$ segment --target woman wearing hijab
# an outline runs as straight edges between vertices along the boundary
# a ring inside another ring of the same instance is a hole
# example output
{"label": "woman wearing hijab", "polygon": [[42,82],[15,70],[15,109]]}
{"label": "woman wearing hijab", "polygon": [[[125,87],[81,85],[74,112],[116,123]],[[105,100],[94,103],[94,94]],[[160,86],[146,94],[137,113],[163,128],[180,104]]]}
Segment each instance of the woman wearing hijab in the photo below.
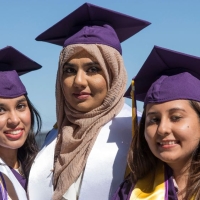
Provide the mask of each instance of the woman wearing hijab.
{"label": "woman wearing hijab", "polygon": [[41,126],[41,120],[40,116],[28,98],[26,89],[19,77],[19,75],[41,68],[42,67],[12,47],[8,46],[0,50],[0,200],[14,199],[27,200],[26,190],[30,168],[37,153],[38,149],[35,139],[34,126],[37,125],[36,135],[40,130]]}
{"label": "woman wearing hijab", "polygon": [[[125,90],[127,77],[121,54],[121,48],[120,43],[149,24],[149,23],[109,10],[86,3],[42,34],[36,39],[47,41],[64,46],[60,54],[56,85],[56,101],[57,123],[53,130],[49,133],[45,141],[43,149],[39,153],[31,170],[29,185],[29,193],[30,199],[66,199],[70,200],[83,199],[109,199],[120,181],[124,177],[126,166],[126,156],[131,136],[131,108],[124,103],[123,95]],[[126,26],[125,21],[130,25],[129,29],[126,34],[122,34]],[[113,26],[120,29],[117,33]],[[108,22],[113,17],[115,21]],[[69,26],[67,32],[65,23]]]}
{"label": "woman wearing hijab", "polygon": [[[131,171],[129,178],[123,182],[112,199],[113,200],[139,200],[144,199],[167,200],[196,200],[200,199],[200,177],[199,173],[200,169],[200,148],[199,148],[200,134],[200,58],[155,46],[142,67],[134,79],[135,85],[135,98],[144,102],[144,111],[140,122],[139,131],[136,131],[132,141],[128,160]],[[130,90],[126,93],[129,97]]]}

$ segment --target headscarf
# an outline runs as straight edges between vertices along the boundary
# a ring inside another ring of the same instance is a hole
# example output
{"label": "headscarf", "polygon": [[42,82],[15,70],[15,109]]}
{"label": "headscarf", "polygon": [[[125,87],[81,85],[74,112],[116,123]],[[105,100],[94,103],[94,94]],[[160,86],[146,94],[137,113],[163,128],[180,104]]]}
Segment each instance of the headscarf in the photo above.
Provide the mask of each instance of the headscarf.
{"label": "headscarf", "polygon": [[[54,193],[53,200],[60,200],[69,187],[75,182],[83,171],[90,153],[102,126],[103,126],[118,114],[122,108],[124,103],[123,97],[125,90],[127,78],[126,71],[124,66],[122,57],[118,51],[113,48],[106,45],[98,44],[73,44],[75,45],[70,45],[64,48],[61,52],[59,60],[59,66],[57,74],[56,87],[56,109],[57,115],[58,135],[55,150],[54,186]],[[82,51],[87,51],[93,58],[97,60],[103,71],[107,82],[108,90],[107,94],[102,104],[98,107],[86,113],[80,112],[71,107],[65,99],[63,92],[63,82],[62,77],[64,64],[71,58],[80,53]]]}

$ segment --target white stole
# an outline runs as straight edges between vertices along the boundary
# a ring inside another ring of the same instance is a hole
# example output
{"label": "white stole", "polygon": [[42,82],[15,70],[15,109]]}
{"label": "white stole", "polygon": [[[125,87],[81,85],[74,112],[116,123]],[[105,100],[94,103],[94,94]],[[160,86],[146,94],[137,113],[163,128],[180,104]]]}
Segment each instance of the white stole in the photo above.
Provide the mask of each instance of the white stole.
{"label": "white stole", "polygon": [[[125,104],[119,114],[104,126],[101,129],[93,147],[88,158],[83,177],[79,196],[79,200],[108,200],[112,195],[118,187],[123,180],[126,167],[127,154],[130,144],[132,135],[131,130],[132,126],[131,113],[131,107]],[[41,150],[36,158],[31,170],[29,179],[28,190],[30,200],[51,200],[53,192],[52,179],[52,174],[51,170],[53,169],[54,155],[55,144],[56,142],[57,130],[53,129],[46,138],[45,143],[42,150]],[[66,194],[64,194],[63,199],[72,200],[76,200],[76,195],[72,194],[77,191],[76,186],[72,186],[70,190],[72,189],[72,191],[66,191]]]}
{"label": "white stole", "polygon": [[27,197],[26,192],[17,179],[11,170],[4,162],[0,157],[0,172],[1,172],[8,177],[8,178],[12,183],[16,193],[19,200],[27,200]]}

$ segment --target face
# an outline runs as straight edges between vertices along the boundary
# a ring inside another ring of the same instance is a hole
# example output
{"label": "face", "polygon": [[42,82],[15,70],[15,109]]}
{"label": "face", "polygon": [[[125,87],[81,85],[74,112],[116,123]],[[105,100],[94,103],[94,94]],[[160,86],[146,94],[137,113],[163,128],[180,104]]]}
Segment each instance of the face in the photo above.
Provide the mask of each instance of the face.
{"label": "face", "polygon": [[200,135],[200,122],[196,112],[192,108],[187,100],[175,100],[167,102],[158,104],[148,104],[146,110],[145,133],[145,137],[148,144],[153,154],[159,159],[168,164],[172,167],[177,165],[181,167],[183,165],[189,162],[193,153],[196,149],[198,147]]}
{"label": "face", "polygon": [[21,96],[19,97],[10,99],[8,98],[0,98],[0,154],[3,154],[4,152],[8,152],[9,149],[15,150],[21,147],[24,143],[28,135],[31,125],[31,115],[26,98],[24,97],[26,96]]}
{"label": "face", "polygon": [[66,63],[63,68],[63,90],[66,101],[75,109],[81,112],[88,112],[96,108],[102,104],[106,96],[107,92],[107,85],[105,77],[101,67],[91,56],[86,54],[84,57],[73,58]]}

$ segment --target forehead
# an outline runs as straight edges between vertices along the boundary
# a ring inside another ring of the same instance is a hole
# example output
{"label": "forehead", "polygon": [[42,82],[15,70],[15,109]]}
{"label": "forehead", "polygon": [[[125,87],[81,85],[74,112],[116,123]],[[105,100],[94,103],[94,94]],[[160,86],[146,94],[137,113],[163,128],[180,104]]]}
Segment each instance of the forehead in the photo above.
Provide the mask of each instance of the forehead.
{"label": "forehead", "polygon": [[151,103],[147,104],[146,109],[146,113],[151,112],[169,112],[171,110],[182,110],[190,112],[192,109],[193,111],[193,109],[190,104],[189,100],[171,100],[173,101],[169,101],[162,103]]}
{"label": "forehead", "polygon": [[69,59],[67,62],[71,62],[73,60],[78,60],[83,59],[81,60],[86,59],[93,61],[97,61],[97,59],[95,58],[85,50],[83,50],[77,53],[71,57]]}
{"label": "forehead", "polygon": [[0,97],[0,104],[9,104],[14,102],[23,101],[27,101],[25,96],[23,95],[21,95],[21,96],[13,98],[8,98]]}

